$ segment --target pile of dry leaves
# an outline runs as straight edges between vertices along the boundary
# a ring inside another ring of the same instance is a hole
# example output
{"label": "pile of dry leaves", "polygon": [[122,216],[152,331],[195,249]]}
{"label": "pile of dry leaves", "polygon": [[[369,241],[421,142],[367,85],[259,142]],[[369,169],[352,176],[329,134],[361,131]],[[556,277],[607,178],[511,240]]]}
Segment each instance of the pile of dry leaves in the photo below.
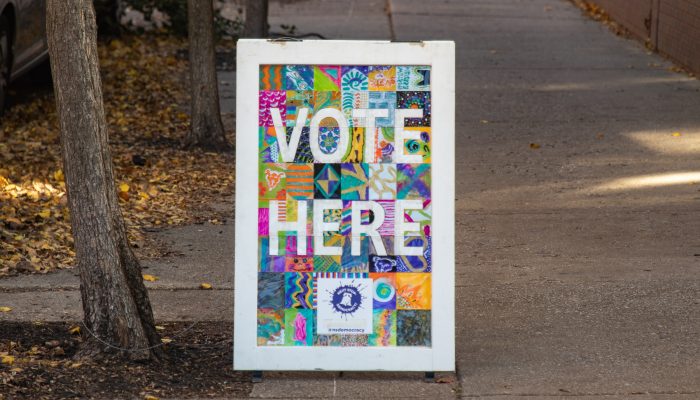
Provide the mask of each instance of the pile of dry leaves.
{"label": "pile of dry leaves", "polygon": [[[220,222],[226,216],[218,213],[210,205],[224,204],[233,192],[234,166],[233,153],[206,153],[183,150],[179,144],[189,128],[187,62],[180,56],[187,44],[184,40],[168,37],[134,36],[99,44],[105,107],[108,121],[119,196],[132,243],[152,254],[155,250],[144,242],[143,229],[203,221]],[[2,119],[0,131],[0,276],[24,272],[44,272],[72,266],[74,257],[60,153],[60,140],[53,96],[47,91],[12,107]]]}

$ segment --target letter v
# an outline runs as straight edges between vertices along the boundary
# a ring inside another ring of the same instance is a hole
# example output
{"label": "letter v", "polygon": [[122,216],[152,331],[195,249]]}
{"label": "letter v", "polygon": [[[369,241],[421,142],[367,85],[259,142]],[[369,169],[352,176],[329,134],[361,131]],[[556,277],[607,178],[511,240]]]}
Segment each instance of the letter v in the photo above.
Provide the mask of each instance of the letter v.
{"label": "letter v", "polygon": [[281,118],[281,114],[278,108],[271,108],[270,110],[274,125],[278,144],[282,161],[289,163],[294,162],[295,155],[298,147],[302,130],[306,122],[308,112],[308,108],[299,108],[297,118],[288,144],[286,134],[286,128]]}

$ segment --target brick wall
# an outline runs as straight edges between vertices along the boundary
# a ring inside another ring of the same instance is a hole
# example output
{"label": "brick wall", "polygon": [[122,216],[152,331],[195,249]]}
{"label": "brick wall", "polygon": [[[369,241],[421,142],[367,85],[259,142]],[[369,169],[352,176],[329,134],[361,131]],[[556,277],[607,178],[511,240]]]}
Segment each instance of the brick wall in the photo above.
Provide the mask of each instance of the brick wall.
{"label": "brick wall", "polygon": [[658,51],[669,56],[677,62],[693,71],[696,75],[700,75],[700,0],[588,0],[599,5],[617,22],[622,25],[643,41],[648,42]]}
{"label": "brick wall", "polygon": [[655,39],[658,50],[666,54],[683,65],[694,71],[696,75],[700,77],[700,0],[659,0],[658,11],[658,31]]}
{"label": "brick wall", "polygon": [[601,7],[617,22],[622,25],[639,38],[645,40],[649,38],[651,34],[651,25],[653,0],[594,0],[593,2],[597,4]]}

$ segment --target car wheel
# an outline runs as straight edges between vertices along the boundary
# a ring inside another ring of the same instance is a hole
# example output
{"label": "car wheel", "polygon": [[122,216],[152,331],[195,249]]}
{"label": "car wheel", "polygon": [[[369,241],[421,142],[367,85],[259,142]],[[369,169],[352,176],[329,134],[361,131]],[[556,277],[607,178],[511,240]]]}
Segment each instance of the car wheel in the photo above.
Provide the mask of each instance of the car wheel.
{"label": "car wheel", "polygon": [[10,44],[9,25],[6,17],[0,15],[0,116],[4,112],[5,108],[7,87],[9,83],[10,73],[10,59],[11,61]]}

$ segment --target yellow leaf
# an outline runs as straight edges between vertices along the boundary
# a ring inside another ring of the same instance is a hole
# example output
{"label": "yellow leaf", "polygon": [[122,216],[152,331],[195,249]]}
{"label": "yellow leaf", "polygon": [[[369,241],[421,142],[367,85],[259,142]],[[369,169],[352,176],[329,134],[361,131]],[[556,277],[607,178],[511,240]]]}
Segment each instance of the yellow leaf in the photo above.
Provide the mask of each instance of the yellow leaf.
{"label": "yellow leaf", "polygon": [[69,331],[70,334],[80,334],[81,331],[80,326],[74,326],[70,328]]}
{"label": "yellow leaf", "polygon": [[165,344],[167,344],[172,342],[172,339],[165,337],[163,338],[161,338],[161,342]]}
{"label": "yellow leaf", "polygon": [[121,183],[119,186],[119,191],[124,193],[128,192],[130,188],[128,184],[126,183]]}
{"label": "yellow leaf", "polygon": [[212,289],[212,285],[208,283],[201,283],[200,286],[201,289],[208,290]]}
{"label": "yellow leaf", "polygon": [[51,210],[47,208],[44,208],[43,210],[38,213],[38,215],[44,219],[46,219],[50,217],[51,215]]}
{"label": "yellow leaf", "polygon": [[531,149],[539,149],[541,146],[539,144],[535,143],[530,143],[530,145],[529,145]]}
{"label": "yellow leaf", "polygon": [[153,275],[147,274],[143,274],[143,278],[145,281],[154,282],[158,280],[158,277],[157,277]]}
{"label": "yellow leaf", "polygon": [[675,132],[671,135],[674,137],[680,137],[681,135],[681,133],[679,132]]}
{"label": "yellow leaf", "polygon": [[55,180],[60,182],[64,181],[65,178],[62,170],[58,169],[60,170],[55,171],[53,175],[53,176]]}
{"label": "yellow leaf", "polygon": [[4,306],[0,306],[0,312],[8,312],[12,311],[12,308],[10,307]]}
{"label": "yellow leaf", "polygon": [[144,400],[159,400],[159,398],[151,395],[146,395],[144,398]]}
{"label": "yellow leaf", "polygon": [[72,363],[70,366],[70,368],[74,368],[72,369],[78,368],[82,366],[82,363],[79,363],[75,362],[77,363]]}
{"label": "yellow leaf", "polygon": [[14,356],[7,355],[3,355],[1,359],[1,362],[2,364],[11,365],[13,364],[15,359]]}
{"label": "yellow leaf", "polygon": [[161,331],[165,330],[165,327],[156,325],[155,328],[157,331]]}

